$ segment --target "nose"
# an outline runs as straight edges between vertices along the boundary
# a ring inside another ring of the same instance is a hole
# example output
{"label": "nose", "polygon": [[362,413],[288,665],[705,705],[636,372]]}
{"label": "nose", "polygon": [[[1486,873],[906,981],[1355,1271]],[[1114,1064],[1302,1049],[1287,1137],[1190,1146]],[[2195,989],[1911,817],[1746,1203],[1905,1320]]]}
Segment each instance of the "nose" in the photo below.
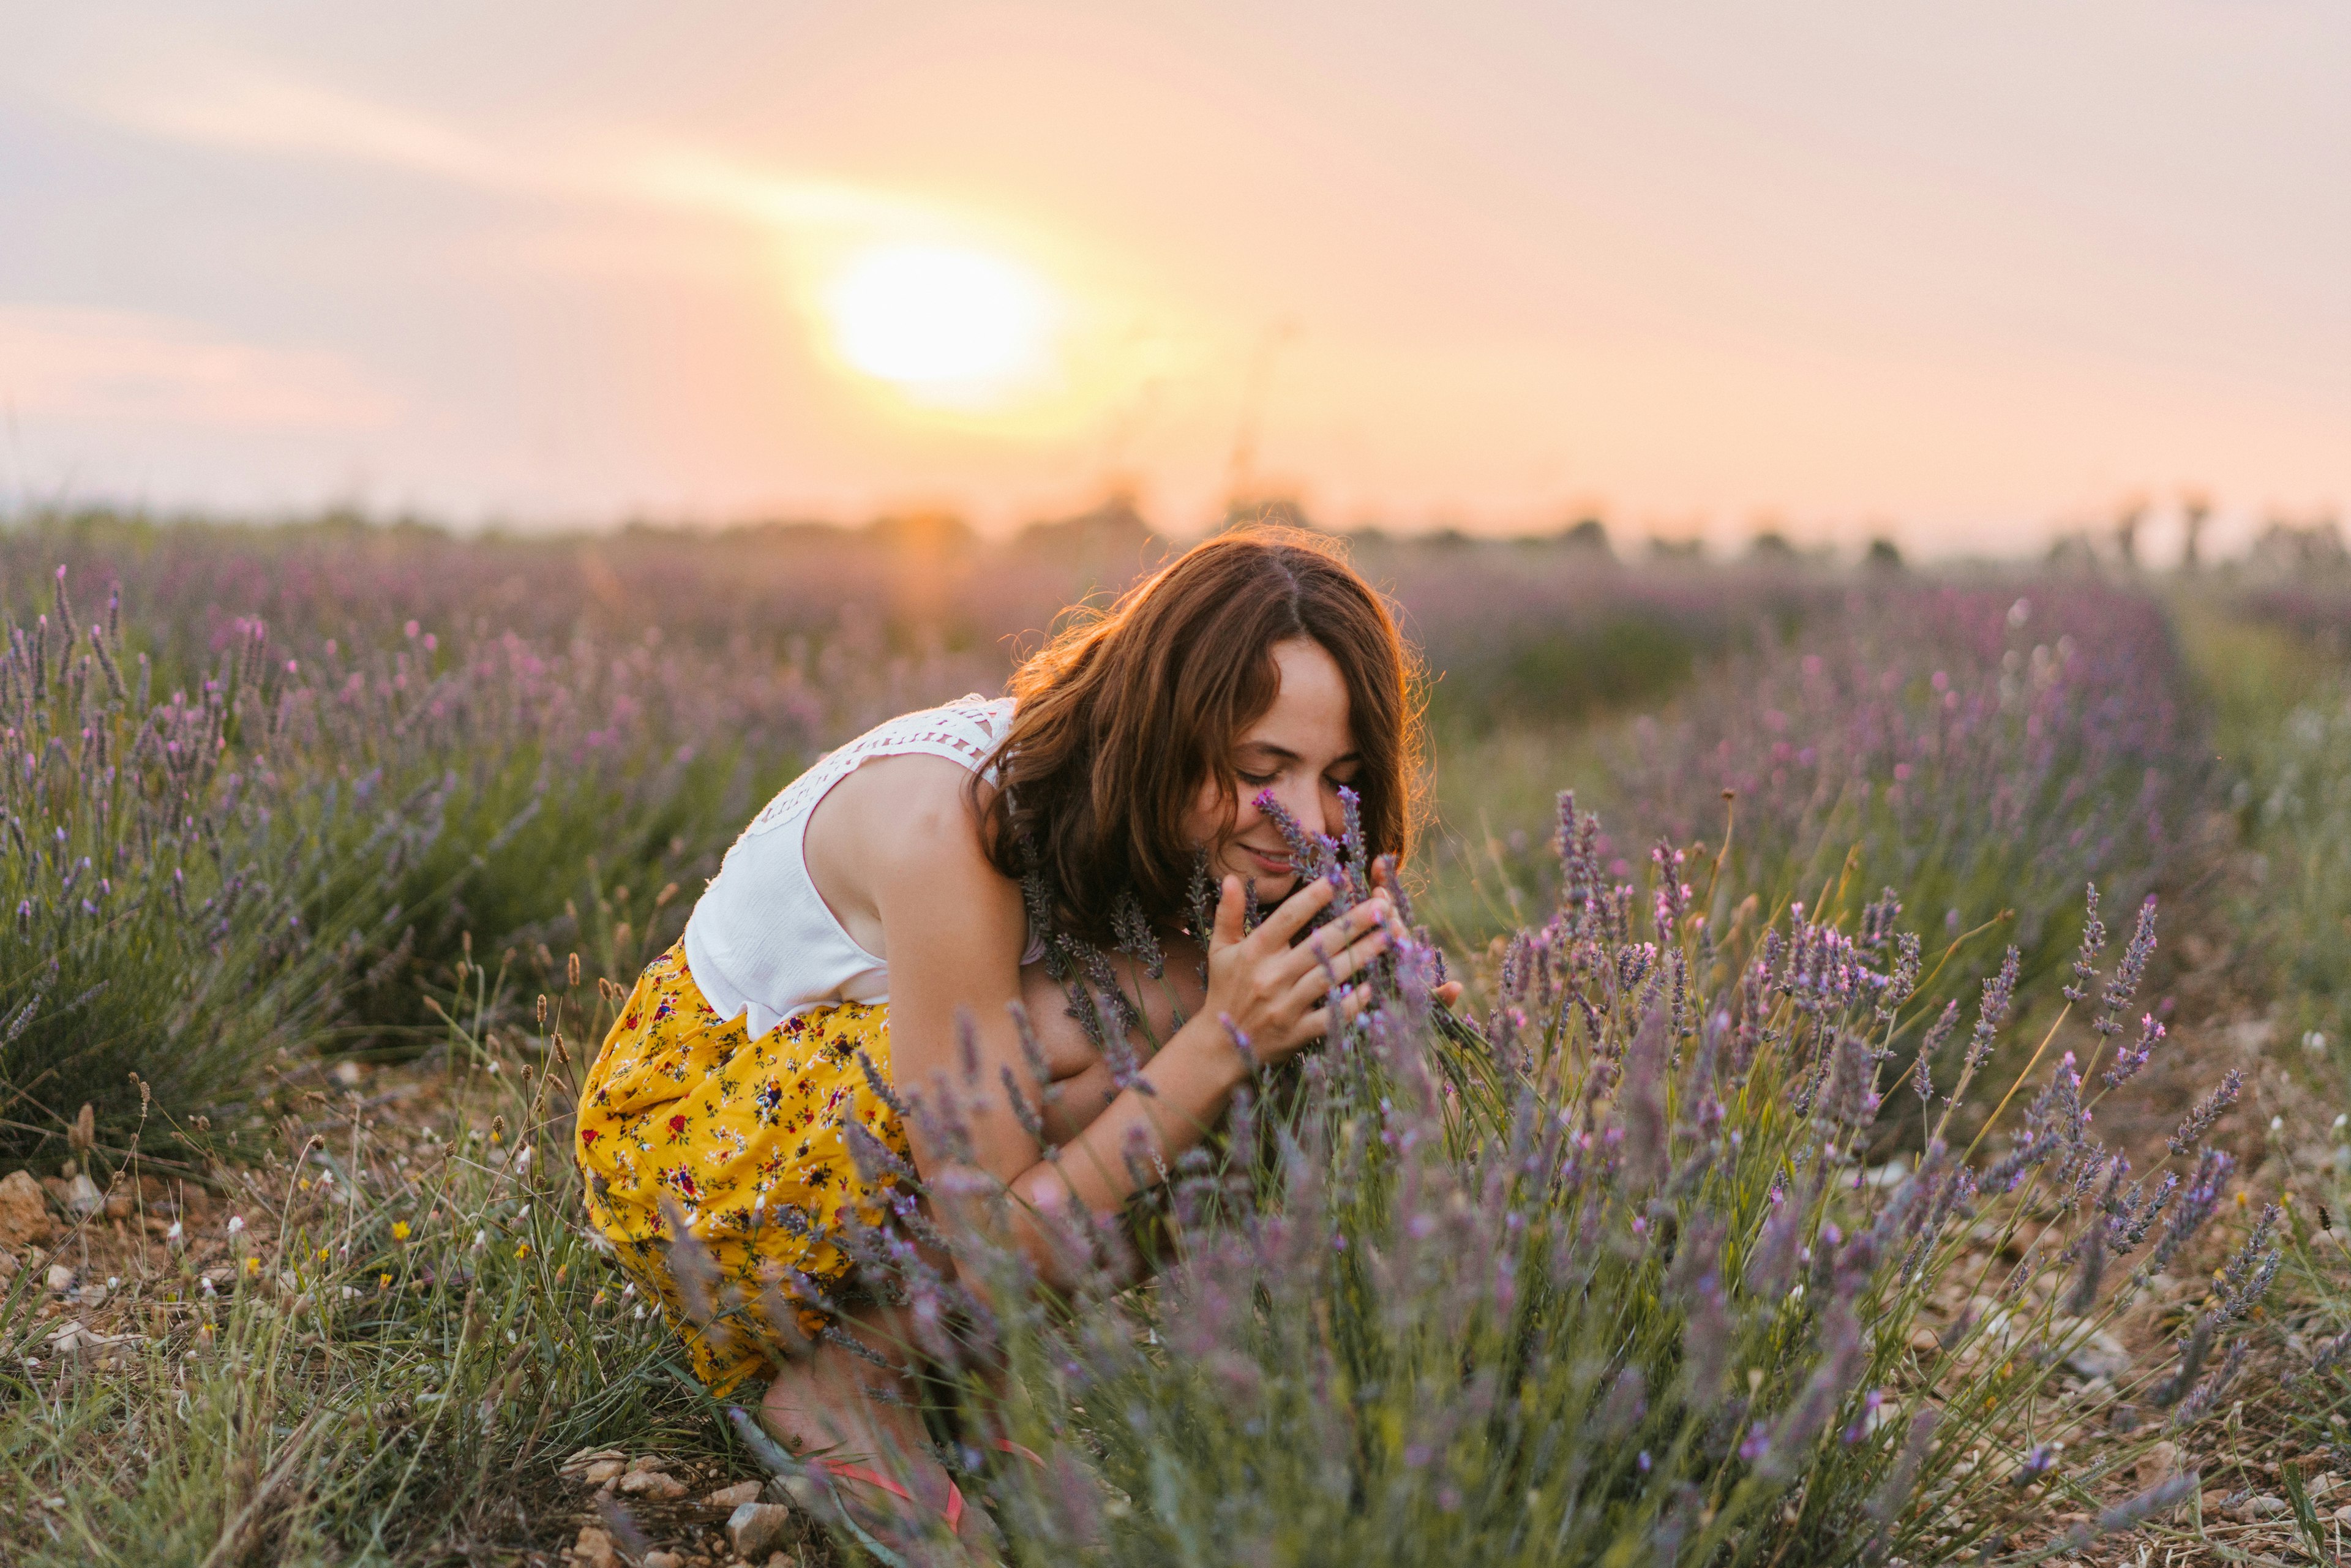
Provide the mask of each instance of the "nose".
{"label": "nose", "polygon": [[1313,834],[1329,834],[1334,831],[1332,805],[1317,779],[1283,780],[1273,791],[1279,802],[1307,833]]}

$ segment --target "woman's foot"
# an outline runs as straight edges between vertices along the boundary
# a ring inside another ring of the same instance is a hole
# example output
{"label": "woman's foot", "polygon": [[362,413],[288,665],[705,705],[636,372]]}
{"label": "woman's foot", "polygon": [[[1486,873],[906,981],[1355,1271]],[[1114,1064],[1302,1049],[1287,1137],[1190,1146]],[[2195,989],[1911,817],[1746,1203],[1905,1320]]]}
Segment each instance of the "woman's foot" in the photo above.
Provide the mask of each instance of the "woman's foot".
{"label": "woman's foot", "polygon": [[[998,1563],[995,1525],[984,1510],[969,1502],[931,1451],[922,1421],[905,1399],[912,1392],[898,1375],[872,1364],[835,1344],[820,1343],[812,1355],[785,1366],[768,1389],[759,1411],[761,1423],[794,1458],[824,1469],[832,1494],[858,1525],[892,1550],[908,1553],[910,1562],[958,1560],[919,1554],[926,1545],[935,1552],[952,1538],[963,1561]],[[869,1343],[892,1344],[882,1325],[851,1323]]]}

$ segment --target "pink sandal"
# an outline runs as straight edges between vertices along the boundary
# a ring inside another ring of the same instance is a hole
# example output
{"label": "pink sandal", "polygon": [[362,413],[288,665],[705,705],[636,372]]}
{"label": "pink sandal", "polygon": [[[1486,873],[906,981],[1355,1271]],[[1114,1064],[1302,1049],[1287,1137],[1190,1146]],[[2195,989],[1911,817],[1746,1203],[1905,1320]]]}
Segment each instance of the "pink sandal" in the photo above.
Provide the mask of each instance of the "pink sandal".
{"label": "pink sandal", "polygon": [[[904,1485],[867,1467],[818,1457],[807,1460],[810,1465],[820,1468],[830,1476],[869,1483],[905,1501],[918,1501]],[[942,1517],[951,1535],[957,1532],[966,1505],[961,1491],[950,1477],[948,1497]],[[1015,1454],[1040,1467],[1045,1463],[1037,1453],[1006,1437],[994,1440],[990,1446],[1005,1452]]]}
{"label": "pink sandal", "polygon": [[[823,1469],[829,1477],[841,1478],[874,1485],[886,1492],[909,1502],[918,1501],[904,1486],[868,1467],[820,1458],[813,1458],[806,1461],[810,1467]],[[950,1478],[948,1499],[942,1513],[950,1534],[957,1533],[966,1503],[958,1488]]]}

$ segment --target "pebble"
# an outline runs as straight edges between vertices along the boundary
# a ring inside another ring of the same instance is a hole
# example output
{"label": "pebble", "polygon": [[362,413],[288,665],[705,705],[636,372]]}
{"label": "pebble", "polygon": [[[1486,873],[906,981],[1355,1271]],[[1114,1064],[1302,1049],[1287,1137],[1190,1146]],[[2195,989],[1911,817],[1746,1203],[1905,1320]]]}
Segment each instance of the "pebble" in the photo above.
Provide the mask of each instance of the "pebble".
{"label": "pebble", "polygon": [[673,1500],[685,1495],[687,1490],[684,1483],[660,1470],[648,1469],[624,1474],[619,1483],[618,1490],[626,1495],[643,1497],[654,1500]]}
{"label": "pebble", "polygon": [[647,1552],[641,1560],[642,1568],[684,1568],[684,1558],[677,1553],[661,1551]]}
{"label": "pebble", "polygon": [[582,1527],[573,1547],[574,1555],[590,1568],[621,1568],[621,1563],[609,1533],[601,1528],[590,1525]]}
{"label": "pebble", "polygon": [[65,1205],[68,1211],[78,1216],[87,1216],[99,1211],[105,1204],[105,1196],[86,1173],[78,1172],[67,1184]]}
{"label": "pebble", "polygon": [[704,1500],[706,1505],[732,1510],[743,1504],[757,1501],[762,1491],[762,1483],[757,1480],[745,1480],[720,1489],[708,1495]]}
{"label": "pebble", "polygon": [[2182,1468],[2180,1450],[2175,1443],[2167,1440],[2157,1442],[2137,1462],[2137,1478],[2142,1488],[2149,1488],[2179,1473]]}
{"label": "pebble", "polygon": [[75,1278],[74,1270],[66,1264],[51,1264],[47,1274],[47,1286],[51,1292],[61,1294],[72,1289]]}
{"label": "pebble", "polygon": [[2236,1511],[2244,1518],[2259,1518],[2286,1512],[2288,1505],[2283,1499],[2273,1494],[2259,1494],[2241,1504]]}
{"label": "pebble", "polygon": [[754,1560],[778,1548],[790,1527],[791,1511],[778,1504],[747,1501],[737,1507],[727,1521],[726,1531],[729,1543],[738,1556]]}
{"label": "pebble", "polygon": [[52,1231],[52,1223],[41,1186],[28,1173],[20,1170],[9,1173],[0,1183],[0,1247],[17,1248],[47,1240]]}
{"label": "pebble", "polygon": [[589,1465],[581,1474],[581,1479],[590,1486],[601,1487],[620,1477],[625,1470],[624,1461],[615,1458],[597,1460]]}
{"label": "pebble", "polygon": [[1913,1330],[1908,1340],[1909,1346],[1913,1351],[1924,1354],[1933,1353],[1939,1348],[1939,1339],[1931,1328],[1921,1326]]}
{"label": "pebble", "polygon": [[2114,1334],[2103,1329],[2094,1332],[2069,1351],[2065,1364],[2069,1370],[2085,1378],[2115,1377],[2130,1368],[2131,1359],[2128,1351]]}

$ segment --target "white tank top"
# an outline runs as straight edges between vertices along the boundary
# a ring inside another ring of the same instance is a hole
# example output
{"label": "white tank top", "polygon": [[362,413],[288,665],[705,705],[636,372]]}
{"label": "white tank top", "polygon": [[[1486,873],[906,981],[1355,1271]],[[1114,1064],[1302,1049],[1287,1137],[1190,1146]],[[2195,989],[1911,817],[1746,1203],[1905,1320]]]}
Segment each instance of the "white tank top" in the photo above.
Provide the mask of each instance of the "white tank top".
{"label": "white tank top", "polygon": [[[951,704],[892,719],[823,757],[778,794],[740,835],[689,916],[684,936],[689,972],[722,1019],[747,1014],[747,1031],[756,1040],[784,1019],[809,1009],[841,1001],[881,1002],[888,1000],[887,963],[853,940],[818,894],[806,868],[803,841],[808,819],[831,789],[865,761],[886,756],[917,754],[946,758],[991,778],[993,753],[1009,730],[1014,702],[971,695]],[[1027,963],[1042,955],[1032,936]]]}

